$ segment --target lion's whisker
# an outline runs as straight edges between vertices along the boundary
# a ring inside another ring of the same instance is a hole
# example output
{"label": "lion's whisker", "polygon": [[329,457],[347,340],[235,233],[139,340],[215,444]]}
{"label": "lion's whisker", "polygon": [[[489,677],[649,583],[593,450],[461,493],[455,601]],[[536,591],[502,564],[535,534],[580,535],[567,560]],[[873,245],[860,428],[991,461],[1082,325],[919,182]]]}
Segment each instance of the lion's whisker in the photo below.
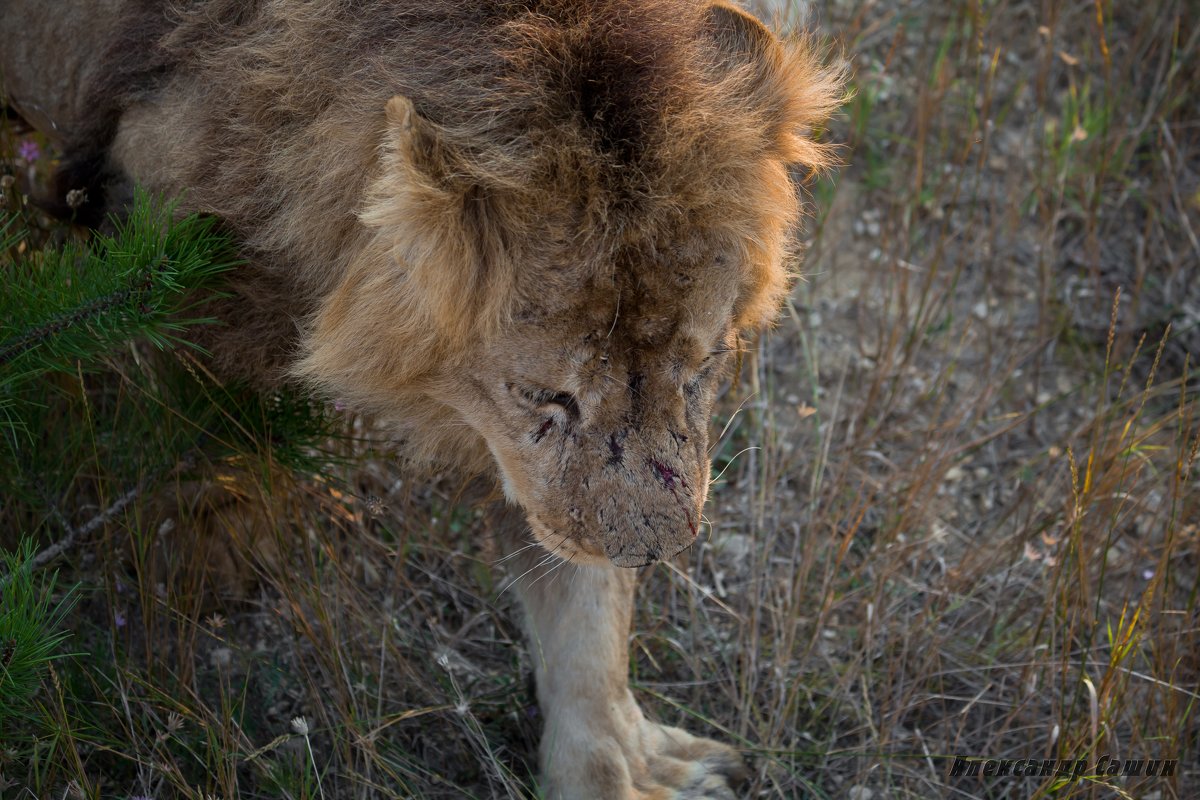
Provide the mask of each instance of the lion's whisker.
{"label": "lion's whisker", "polygon": [[733,423],[741,413],[745,404],[755,397],[756,392],[748,395],[740,402],[732,415],[723,428],[720,435],[715,439],[708,449],[708,455],[711,456],[712,452],[721,442]]}
{"label": "lion's whisker", "polygon": [[[557,534],[560,538],[559,543],[549,550],[535,563],[531,567],[511,581],[503,588],[497,596],[497,600],[512,587],[518,584],[528,575],[532,572],[546,565],[552,560],[557,559],[561,562],[562,560],[558,553],[566,539],[566,533]],[[545,547],[545,543],[535,543]],[[523,548],[521,552],[527,548]]]}
{"label": "lion's whisker", "polygon": [[561,558],[559,558],[557,563],[553,565],[550,569],[538,576],[530,583],[528,588],[532,588],[536,583],[544,578],[548,575],[558,572],[568,561]]}
{"label": "lion's whisker", "polygon": [[[573,560],[575,553],[571,553],[568,557],[566,561],[556,570],[556,574],[550,585],[552,587],[564,570],[563,567],[568,566],[573,566]],[[578,573],[578,568],[572,571],[573,576]]]}
{"label": "lion's whisker", "polygon": [[513,552],[499,558],[492,562],[493,566],[501,564],[510,560],[530,549],[540,546],[540,543],[535,540],[530,540],[529,543]]}
{"label": "lion's whisker", "polygon": [[605,339],[611,338],[611,336],[616,327],[620,314],[620,296],[618,293],[613,320],[609,330],[606,335]]}
{"label": "lion's whisker", "polygon": [[734,455],[720,472],[709,481],[710,486],[714,485],[723,475],[739,456],[747,452],[752,451],[760,450],[760,446],[748,446]]}

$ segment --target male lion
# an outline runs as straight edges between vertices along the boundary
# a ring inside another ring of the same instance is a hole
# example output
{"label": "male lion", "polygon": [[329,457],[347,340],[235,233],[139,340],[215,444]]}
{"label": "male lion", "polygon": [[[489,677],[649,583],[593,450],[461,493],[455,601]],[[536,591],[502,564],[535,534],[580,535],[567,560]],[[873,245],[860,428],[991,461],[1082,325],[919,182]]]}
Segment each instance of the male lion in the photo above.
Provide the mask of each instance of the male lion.
{"label": "male lion", "polygon": [[[715,389],[743,335],[770,322],[789,285],[788,254],[800,207],[791,175],[827,164],[829,151],[810,136],[836,105],[839,81],[803,41],[784,42],[725,0],[79,0],[0,0],[0,66],[9,103],[65,147],[59,190],[87,189],[82,215],[119,207],[132,182],[183,199],[183,210],[215,214],[236,235],[246,259],[213,356],[219,369],[263,382],[296,377],[391,425],[415,453],[495,475],[545,553],[569,561],[570,578],[521,583],[545,727],[540,760],[548,797],[569,800],[729,797],[742,760],[731,748],[646,720],[627,687],[627,641],[635,568],[671,557],[696,540],[708,484],[707,431]],[[525,549],[522,571],[541,557]]]}

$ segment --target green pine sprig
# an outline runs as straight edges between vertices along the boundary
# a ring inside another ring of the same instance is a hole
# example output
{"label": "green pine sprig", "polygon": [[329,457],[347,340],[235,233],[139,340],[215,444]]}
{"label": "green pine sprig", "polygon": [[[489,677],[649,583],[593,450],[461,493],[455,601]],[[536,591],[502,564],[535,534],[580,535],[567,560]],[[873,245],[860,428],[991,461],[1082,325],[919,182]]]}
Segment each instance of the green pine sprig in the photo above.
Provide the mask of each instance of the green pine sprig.
{"label": "green pine sprig", "polygon": [[22,539],[15,552],[0,551],[0,565],[4,566],[0,579],[0,724],[27,711],[50,663],[61,656],[60,647],[70,634],[64,628],[64,621],[73,609],[78,599],[75,586],[56,599],[57,573],[37,573],[34,567],[34,548],[31,539]]}
{"label": "green pine sprig", "polygon": [[[46,372],[72,372],[94,364],[132,339],[144,339],[161,349],[186,343],[180,334],[190,326],[212,321],[204,316],[189,316],[198,302],[197,290],[210,287],[216,277],[236,264],[230,239],[216,229],[213,218],[193,214],[174,221],[175,205],[158,200],[139,190],[129,215],[114,222],[113,234],[97,233],[86,246],[74,244],[38,252],[7,270],[5,291],[0,297],[0,393]],[[0,227],[0,236],[13,236],[11,218]]]}

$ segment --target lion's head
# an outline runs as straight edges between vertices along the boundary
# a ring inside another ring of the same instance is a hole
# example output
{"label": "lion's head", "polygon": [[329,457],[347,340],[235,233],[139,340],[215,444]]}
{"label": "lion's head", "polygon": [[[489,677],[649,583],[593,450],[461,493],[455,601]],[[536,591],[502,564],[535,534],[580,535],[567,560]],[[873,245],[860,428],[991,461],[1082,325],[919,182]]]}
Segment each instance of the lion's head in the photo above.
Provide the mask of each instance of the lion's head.
{"label": "lion's head", "polygon": [[739,343],[734,310],[739,297],[737,254],[695,232],[652,253],[635,249],[616,257],[616,267],[598,276],[578,275],[578,288],[563,287],[521,307],[502,333],[462,366],[468,385],[453,388],[455,407],[484,437],[501,470],[506,494],[526,508],[535,537],[552,551],[577,559],[608,558],[620,566],[637,566],[676,554],[696,538],[708,483],[708,426],[716,384]]}
{"label": "lion's head", "polygon": [[792,171],[827,164],[829,153],[809,136],[836,104],[837,80],[804,42],[782,43],[751,17],[724,3],[615,2],[606,5],[551,2],[497,22],[470,72],[440,95],[428,89],[393,98],[386,106],[381,167],[361,217],[371,235],[311,328],[300,371],[339,396],[407,426],[410,434],[454,461],[473,445],[491,454],[508,497],[525,508],[535,536],[548,550],[577,561],[608,559],[620,566],[638,566],[672,556],[696,539],[709,480],[708,429],[715,390],[743,336],[770,321],[789,284],[789,243],[799,212]]}

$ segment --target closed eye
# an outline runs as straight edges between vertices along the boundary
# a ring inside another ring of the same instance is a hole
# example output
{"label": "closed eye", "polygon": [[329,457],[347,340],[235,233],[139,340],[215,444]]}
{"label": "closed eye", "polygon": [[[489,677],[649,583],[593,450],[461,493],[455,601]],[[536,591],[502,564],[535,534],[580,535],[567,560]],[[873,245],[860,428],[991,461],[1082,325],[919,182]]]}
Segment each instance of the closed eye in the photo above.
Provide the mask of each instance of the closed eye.
{"label": "closed eye", "polygon": [[684,383],[684,387],[688,392],[693,392],[723,366],[726,362],[728,354],[735,351],[728,349],[712,350],[698,365],[694,374]]}
{"label": "closed eye", "polygon": [[521,398],[536,410],[540,412],[559,410],[573,418],[579,416],[579,407],[575,398],[571,393],[551,390],[525,388],[520,391]]}
{"label": "closed eye", "polygon": [[731,353],[736,352],[736,349],[726,348],[712,350],[701,363],[698,370],[700,374],[706,374],[724,362],[726,356]]}

